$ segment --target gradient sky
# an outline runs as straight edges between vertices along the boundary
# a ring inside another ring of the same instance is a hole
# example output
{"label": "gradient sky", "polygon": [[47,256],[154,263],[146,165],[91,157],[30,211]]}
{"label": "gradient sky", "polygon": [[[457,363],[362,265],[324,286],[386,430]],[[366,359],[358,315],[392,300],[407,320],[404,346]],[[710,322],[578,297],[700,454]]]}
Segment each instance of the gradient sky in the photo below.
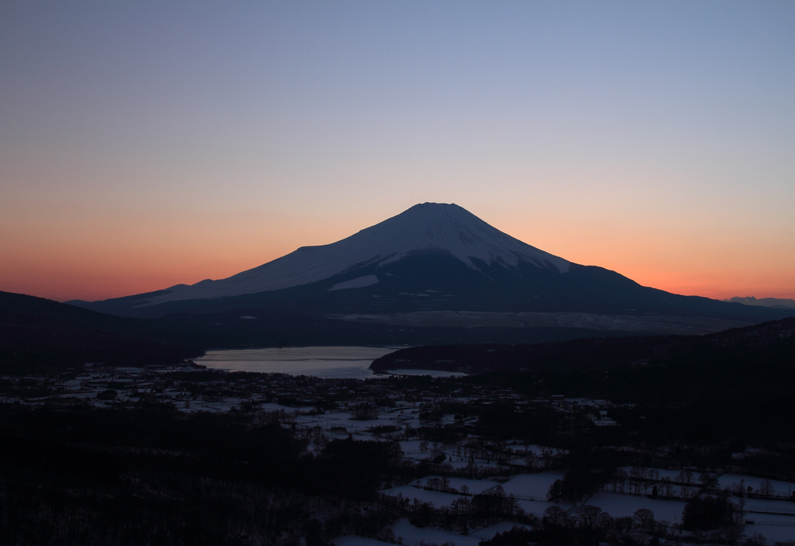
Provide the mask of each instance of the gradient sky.
{"label": "gradient sky", "polygon": [[115,297],[230,275],[277,258],[301,246],[331,243],[424,201],[457,203],[496,227],[532,245],[575,262],[610,268],[646,285],[678,293],[710,296],[795,297],[795,2],[670,1],[494,2],[443,1],[205,2],[114,1],[46,2],[8,0],[0,3],[0,289],[63,300]]}

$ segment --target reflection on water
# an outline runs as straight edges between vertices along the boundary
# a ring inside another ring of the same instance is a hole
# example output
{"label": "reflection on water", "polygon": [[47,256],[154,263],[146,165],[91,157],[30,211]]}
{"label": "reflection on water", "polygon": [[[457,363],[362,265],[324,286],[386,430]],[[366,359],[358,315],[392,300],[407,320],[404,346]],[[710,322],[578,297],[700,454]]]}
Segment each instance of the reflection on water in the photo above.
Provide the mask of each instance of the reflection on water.
{"label": "reflection on water", "polygon": [[[325,378],[347,378],[364,379],[377,377],[368,369],[373,360],[397,350],[402,347],[347,347],[302,347],[209,351],[205,356],[194,361],[209,368],[266,373],[283,373],[293,375],[304,375]],[[436,377],[464,374],[449,372],[410,370],[400,370],[408,375],[432,375]]]}

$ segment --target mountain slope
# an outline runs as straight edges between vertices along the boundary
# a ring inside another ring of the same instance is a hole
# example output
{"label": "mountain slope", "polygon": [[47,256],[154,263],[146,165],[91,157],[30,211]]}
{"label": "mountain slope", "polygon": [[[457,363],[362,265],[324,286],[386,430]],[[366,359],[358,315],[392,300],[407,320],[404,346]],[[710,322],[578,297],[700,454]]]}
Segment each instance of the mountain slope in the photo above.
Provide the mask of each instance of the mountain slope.
{"label": "mountain slope", "polygon": [[[306,325],[331,319],[348,324],[335,325],[333,329],[375,324],[396,326],[395,314],[408,315],[412,328],[489,328],[482,319],[487,312],[489,321],[514,330],[539,326],[647,333],[702,333],[792,316],[795,311],[746,306],[697,297],[685,297],[645,287],[615,272],[593,266],[578,265],[538,249],[505,234],[456,205],[424,203],[340,241],[327,245],[301,248],[291,254],[226,279],[176,286],[161,291],[98,302],[74,302],[70,303],[106,313],[149,318],[166,317],[249,331],[256,339],[274,324],[280,314],[306,318]],[[549,316],[529,317],[513,325],[504,322],[511,313],[555,313],[554,320]],[[461,312],[478,312],[478,318],[462,324]],[[514,331],[517,342],[534,337]]]}
{"label": "mountain slope", "polygon": [[42,369],[55,369],[91,362],[101,362],[106,364],[140,366],[148,364],[178,363],[187,358],[203,354],[204,349],[200,335],[194,335],[164,323],[106,315],[45,299],[26,295],[0,292],[0,365],[5,370],[31,371],[31,366]]}
{"label": "mountain slope", "polygon": [[[481,270],[479,264],[499,263],[504,266],[516,266],[520,261],[562,272],[568,271],[569,262],[535,248],[501,232],[459,206],[426,203],[417,205],[398,215],[335,243],[321,246],[303,247],[285,256],[258,267],[219,281],[206,280],[191,286],[180,285],[152,295],[148,299],[148,305],[191,299],[210,299],[279,290],[314,283],[340,274],[365,268],[380,268],[421,252],[432,253],[437,252],[453,257],[475,271]],[[378,283],[378,278],[372,274],[363,276],[336,285],[336,289],[358,288]]]}

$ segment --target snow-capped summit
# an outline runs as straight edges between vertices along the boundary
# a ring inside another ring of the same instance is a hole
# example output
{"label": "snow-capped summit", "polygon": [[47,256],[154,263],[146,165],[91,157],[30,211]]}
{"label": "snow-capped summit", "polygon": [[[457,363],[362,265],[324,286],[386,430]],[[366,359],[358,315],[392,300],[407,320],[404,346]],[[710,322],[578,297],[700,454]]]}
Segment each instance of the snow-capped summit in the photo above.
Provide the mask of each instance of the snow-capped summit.
{"label": "snow-capped summit", "polygon": [[452,204],[422,203],[414,206],[402,213],[335,244],[339,245],[350,242],[365,252],[378,252],[389,256],[383,263],[397,260],[416,250],[437,250],[448,253],[464,262],[470,267],[477,268],[472,259],[480,259],[487,263],[498,262],[508,265],[515,265],[521,259],[542,267],[554,267],[563,272],[569,269],[569,262],[533,247],[496,229],[458,205]]}
{"label": "snow-capped summit", "polygon": [[[513,267],[521,261],[543,268],[553,269],[562,273],[568,271],[570,262],[531,246],[496,229],[458,205],[452,204],[423,203],[414,206],[400,214],[337,242],[320,246],[303,247],[281,258],[222,280],[201,282],[191,286],[174,287],[166,293],[153,297],[147,304],[157,304],[169,301],[226,297],[284,289],[320,281],[367,264],[379,267],[423,251],[435,251],[449,255],[465,263],[467,267],[478,270],[478,262]],[[359,287],[378,282],[373,274],[359,280]],[[354,283],[344,288],[358,286]]]}

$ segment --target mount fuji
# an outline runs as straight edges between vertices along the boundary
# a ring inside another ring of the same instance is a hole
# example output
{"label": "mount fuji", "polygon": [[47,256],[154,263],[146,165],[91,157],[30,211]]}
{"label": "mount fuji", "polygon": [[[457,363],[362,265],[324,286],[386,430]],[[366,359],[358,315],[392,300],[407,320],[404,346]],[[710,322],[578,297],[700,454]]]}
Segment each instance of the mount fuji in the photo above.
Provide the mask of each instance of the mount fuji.
{"label": "mount fuji", "polygon": [[193,285],[178,285],[160,291],[97,302],[74,301],[69,303],[97,311],[119,315],[213,324],[242,343],[417,343],[480,339],[516,342],[575,336],[636,333],[703,333],[794,315],[792,311],[746,306],[698,297],[685,297],[642,286],[617,273],[599,267],[579,265],[543,251],[503,233],[455,204],[423,203],[333,244],[301,248],[273,261],[222,280],[206,280]]}
{"label": "mount fuji", "polygon": [[147,306],[169,301],[218,298],[278,290],[319,282],[327,279],[349,277],[351,272],[374,272],[333,285],[329,290],[360,288],[379,283],[378,270],[389,275],[385,266],[422,253],[438,253],[462,262],[469,269],[483,273],[495,264],[508,268],[516,268],[520,261],[537,267],[553,269],[559,272],[567,272],[571,263],[537,249],[503,233],[455,204],[446,205],[426,203],[412,207],[405,212],[335,243],[321,246],[303,247],[288,255],[258,267],[219,281],[206,280],[191,286],[172,287],[165,293],[152,297]]}

